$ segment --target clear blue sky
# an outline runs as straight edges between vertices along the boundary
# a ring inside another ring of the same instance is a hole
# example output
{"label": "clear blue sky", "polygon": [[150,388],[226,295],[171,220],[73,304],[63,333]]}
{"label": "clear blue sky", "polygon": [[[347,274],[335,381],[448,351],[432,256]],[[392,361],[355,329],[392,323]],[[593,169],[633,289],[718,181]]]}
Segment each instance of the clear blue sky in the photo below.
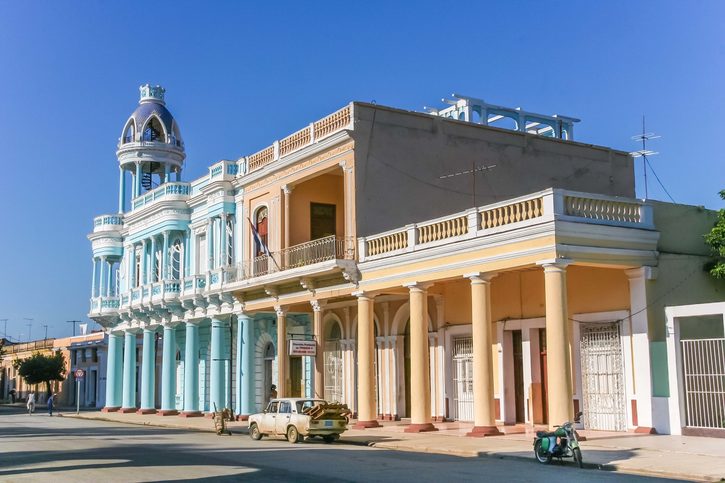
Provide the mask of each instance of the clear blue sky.
{"label": "clear blue sky", "polygon": [[[51,337],[70,333],[69,319],[86,319],[91,279],[91,251],[87,236],[94,216],[117,209],[117,166],[114,149],[124,123],[137,104],[139,84],[150,82],[166,86],[168,104],[181,126],[187,149],[185,180],[200,177],[211,163],[252,153],[355,99],[416,110],[456,91],[492,102],[544,113],[558,113],[582,118],[576,129],[576,140],[628,150],[637,148],[629,138],[640,130],[641,115],[647,115],[648,129],[664,136],[650,147],[662,154],[651,159],[659,176],[677,202],[722,208],[717,192],[725,187],[721,137],[725,129],[725,33],[725,2],[540,2],[506,1],[496,2],[273,2],[148,2],[28,2],[0,0],[0,319],[9,318],[8,335],[27,338],[26,318],[33,318],[32,338],[44,335],[41,324],[48,324]],[[651,198],[668,199],[654,181],[650,186]]]}

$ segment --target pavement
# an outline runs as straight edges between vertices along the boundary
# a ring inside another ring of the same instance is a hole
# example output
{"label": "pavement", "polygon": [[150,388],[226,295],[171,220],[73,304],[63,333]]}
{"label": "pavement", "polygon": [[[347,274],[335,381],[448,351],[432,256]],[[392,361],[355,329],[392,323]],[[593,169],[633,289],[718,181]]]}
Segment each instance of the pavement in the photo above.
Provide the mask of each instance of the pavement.
{"label": "pavement", "polygon": [[[650,435],[616,432],[580,431],[587,440],[581,443],[585,467],[633,474],[698,481],[725,481],[725,439],[688,436]],[[486,456],[502,459],[533,461],[534,457],[532,449],[533,430],[521,427],[502,427],[506,434],[502,436],[481,438],[472,438],[464,436],[471,427],[457,423],[442,423],[436,424],[440,431],[414,434],[404,432],[406,425],[400,422],[385,422],[382,427],[362,430],[350,429],[343,434],[340,443],[401,451],[455,456],[472,458]],[[95,411],[82,411],[77,415],[73,412],[62,412],[63,416],[94,420],[100,420],[145,426],[152,426],[206,432],[214,432],[213,420],[206,418],[183,418],[175,416],[168,416],[110,413]],[[246,434],[246,422],[234,422],[229,424],[231,432]],[[569,460],[565,460],[565,464],[574,464]]]}

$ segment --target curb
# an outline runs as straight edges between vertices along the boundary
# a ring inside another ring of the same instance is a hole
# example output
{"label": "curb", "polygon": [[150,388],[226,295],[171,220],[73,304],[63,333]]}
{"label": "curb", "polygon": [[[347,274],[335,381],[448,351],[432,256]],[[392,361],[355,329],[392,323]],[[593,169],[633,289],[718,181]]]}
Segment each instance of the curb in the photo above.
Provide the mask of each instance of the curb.
{"label": "curb", "polygon": [[140,426],[144,426],[161,427],[167,429],[173,429],[185,431],[206,432],[216,433],[213,428],[208,429],[203,429],[185,426],[176,426],[167,424],[151,422],[121,421],[115,419],[104,417],[103,416],[90,418],[81,416],[74,414],[60,414],[57,416],[62,417],[93,421],[102,421]]}

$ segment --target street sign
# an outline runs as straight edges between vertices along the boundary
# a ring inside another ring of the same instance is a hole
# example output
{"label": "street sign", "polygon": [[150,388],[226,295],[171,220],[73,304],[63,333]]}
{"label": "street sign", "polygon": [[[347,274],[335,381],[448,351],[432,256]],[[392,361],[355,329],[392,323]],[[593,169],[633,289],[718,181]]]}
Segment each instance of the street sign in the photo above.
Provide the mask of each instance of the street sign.
{"label": "street sign", "polygon": [[316,356],[316,341],[300,340],[293,340],[295,339],[289,341],[289,356]]}
{"label": "street sign", "polygon": [[85,372],[84,370],[79,368],[74,371],[74,375],[76,379],[80,379],[84,378],[85,374]]}

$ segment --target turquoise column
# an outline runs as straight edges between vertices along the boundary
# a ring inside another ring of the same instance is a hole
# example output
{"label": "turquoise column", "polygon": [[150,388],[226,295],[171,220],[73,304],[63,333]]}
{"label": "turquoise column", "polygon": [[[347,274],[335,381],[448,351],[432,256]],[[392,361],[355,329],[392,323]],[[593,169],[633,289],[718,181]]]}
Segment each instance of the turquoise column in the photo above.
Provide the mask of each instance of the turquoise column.
{"label": "turquoise column", "polygon": [[158,413],[163,416],[178,414],[175,402],[176,389],[175,385],[176,359],[176,336],[174,327],[164,326],[163,333],[162,373],[162,388],[161,409]]}
{"label": "turquoise column", "polygon": [[157,253],[156,237],[152,235],[151,240],[151,267],[149,281],[152,283],[158,281],[156,274],[156,251]]}
{"label": "turquoise column", "polygon": [[148,283],[147,272],[147,241],[145,238],[142,242],[142,247],[140,261],[141,263],[139,281],[139,285],[144,285]]}
{"label": "turquoise column", "polygon": [[108,351],[106,385],[106,398],[104,412],[110,412],[118,410],[121,406],[121,394],[120,387],[121,379],[120,375],[122,363],[122,337],[118,334],[110,333],[108,337]]}
{"label": "turquoise column", "polygon": [[237,384],[239,396],[238,399],[238,414],[247,416],[253,413],[255,408],[254,397],[254,347],[253,341],[254,327],[254,319],[246,314],[241,314],[238,319],[237,360],[238,374]]}
{"label": "turquoise column", "polygon": [[164,230],[163,235],[163,247],[161,269],[161,279],[164,280],[170,279],[168,267],[169,240],[169,232]]}
{"label": "turquoise column", "polygon": [[155,331],[148,328],[144,328],[143,333],[143,348],[141,398],[141,406],[138,412],[142,414],[149,414],[155,412],[155,337]]}
{"label": "turquoise column", "polygon": [[127,331],[125,334],[124,355],[123,374],[123,391],[122,412],[135,412],[136,406],[136,334]]}
{"label": "turquoise column", "polygon": [[224,340],[224,331],[229,329],[228,323],[224,321],[216,319],[211,319],[211,343],[210,394],[210,410],[214,411],[214,403],[219,411],[225,407],[225,374],[226,360],[223,358],[224,354],[223,346]]}
{"label": "turquoise column", "polygon": [[92,287],[92,298],[96,298],[96,288],[97,268],[97,258],[93,257],[93,266]]}
{"label": "turquoise column", "polygon": [[207,249],[208,263],[207,270],[214,270],[214,232],[213,234],[215,224],[214,223],[214,219],[210,217],[207,232]]}
{"label": "turquoise column", "polygon": [[199,409],[199,329],[197,324],[186,322],[186,329],[185,353],[184,376],[184,409],[182,415],[187,416],[201,416]]}
{"label": "turquoise column", "polygon": [[119,213],[125,213],[125,173],[123,168],[119,166],[120,177],[119,182]]}
{"label": "turquoise column", "polygon": [[113,262],[108,260],[106,261],[107,265],[107,273],[106,290],[104,294],[106,297],[110,297],[112,294],[113,269]]}
{"label": "turquoise column", "polygon": [[141,195],[141,180],[142,176],[141,167],[141,163],[136,162],[136,173],[134,183],[135,198],[136,197]]}
{"label": "turquoise column", "polygon": [[100,265],[99,288],[98,296],[100,297],[105,296],[105,280],[106,276],[105,274],[106,258],[101,256]]}

